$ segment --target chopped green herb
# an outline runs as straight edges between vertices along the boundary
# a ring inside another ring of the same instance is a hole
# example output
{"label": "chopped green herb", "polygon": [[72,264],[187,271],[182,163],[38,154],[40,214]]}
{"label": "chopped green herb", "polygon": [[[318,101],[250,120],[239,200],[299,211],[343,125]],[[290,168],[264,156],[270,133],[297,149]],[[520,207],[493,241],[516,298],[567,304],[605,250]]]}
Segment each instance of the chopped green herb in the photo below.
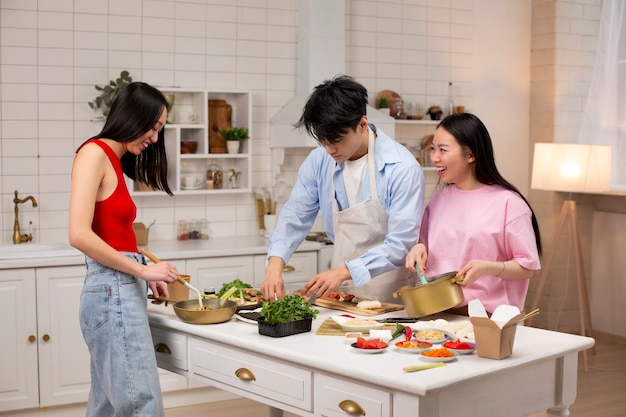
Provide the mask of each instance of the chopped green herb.
{"label": "chopped green herb", "polygon": [[224,283],[222,287],[217,294],[217,295],[221,297],[224,293],[234,286],[235,287],[239,289],[246,288],[254,288],[250,284],[243,282],[238,278],[233,281],[228,283]]}
{"label": "chopped green herb", "polygon": [[263,303],[260,313],[268,323],[285,323],[298,320],[305,319],[310,317],[315,318],[319,312],[319,310],[313,308],[313,306],[307,302],[305,298],[298,295],[289,295],[281,299],[271,302],[263,302]]}

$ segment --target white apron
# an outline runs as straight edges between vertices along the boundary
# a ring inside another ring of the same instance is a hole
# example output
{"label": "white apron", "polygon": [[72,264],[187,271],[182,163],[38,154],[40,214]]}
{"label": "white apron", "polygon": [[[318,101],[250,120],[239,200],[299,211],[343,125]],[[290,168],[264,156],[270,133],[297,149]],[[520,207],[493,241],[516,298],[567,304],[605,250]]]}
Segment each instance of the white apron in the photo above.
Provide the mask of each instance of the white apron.
{"label": "white apron", "polygon": [[[368,175],[371,193],[371,198],[339,212],[337,201],[333,197],[334,247],[334,251],[331,268],[337,267],[343,264],[348,260],[356,258],[371,248],[383,243],[387,233],[388,218],[385,210],[379,199],[376,185],[374,149],[375,138],[371,128],[368,128],[369,132],[368,149]],[[415,281],[415,275],[405,268],[401,267],[372,278],[368,283],[358,287],[354,286],[353,280],[344,281],[337,291],[354,294],[360,298],[398,303],[398,299],[394,299],[392,293],[401,287],[407,285],[412,285]],[[334,196],[335,192],[333,178],[336,164],[333,164],[331,170],[332,191]]]}

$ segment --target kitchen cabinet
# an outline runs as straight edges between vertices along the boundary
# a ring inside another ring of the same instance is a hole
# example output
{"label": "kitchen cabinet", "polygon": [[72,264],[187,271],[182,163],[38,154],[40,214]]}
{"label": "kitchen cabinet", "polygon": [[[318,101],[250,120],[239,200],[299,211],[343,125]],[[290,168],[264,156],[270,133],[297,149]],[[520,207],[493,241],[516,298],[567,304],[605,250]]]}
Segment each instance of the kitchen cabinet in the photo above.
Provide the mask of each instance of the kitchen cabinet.
{"label": "kitchen cabinet", "polygon": [[[0,411],[45,407],[87,402],[90,386],[90,362],[89,353],[80,329],[78,311],[85,274],[85,266],[54,267],[0,270],[0,292],[4,300],[0,305],[3,319],[0,323],[1,349],[0,363],[3,374],[0,384]],[[186,389],[190,385],[185,377],[159,369],[161,385],[163,392]]]}
{"label": "kitchen cabinet", "polygon": [[[576,399],[576,376],[579,352],[592,347],[595,342],[591,338],[522,326],[517,327],[514,354],[505,360],[495,360],[465,354],[447,366],[423,373],[408,374],[402,371],[403,367],[421,363],[412,355],[390,351],[377,355],[365,355],[355,352],[339,337],[316,334],[324,322],[338,311],[321,308],[310,332],[282,338],[273,338],[258,334],[254,325],[237,320],[210,326],[198,326],[182,322],[170,311],[151,308],[149,312],[151,326],[164,333],[170,332],[178,337],[187,337],[187,363],[175,367],[164,363],[171,370],[186,368],[189,378],[268,405],[272,416],[283,416],[281,409],[300,416],[319,417],[339,417],[363,415],[370,417],[462,416],[516,416],[529,415],[545,409],[550,416],[569,415],[568,407]],[[441,318],[451,321],[467,320],[457,316],[442,314]],[[536,348],[540,339],[541,349]],[[476,398],[487,400],[471,401]]]}
{"label": "kitchen cabinet", "polygon": [[2,374],[0,381],[0,411],[20,409],[39,406],[38,365],[37,346],[39,342],[37,330],[36,288],[35,269],[21,269],[19,270],[0,270],[0,294],[3,300],[0,304],[0,313],[2,317],[0,324],[0,349],[2,353],[0,357],[0,367]]}
{"label": "kitchen cabinet", "polygon": [[327,375],[323,373],[315,377],[315,386],[314,391],[321,394],[315,397],[316,401],[315,408],[323,417],[344,417],[348,414],[352,414],[365,415],[371,417],[390,417],[392,414],[392,393],[381,389],[375,389],[370,386],[358,383],[342,378]]}
{"label": "kitchen cabinet", "polygon": [[[256,288],[260,287],[265,277],[266,262],[266,254],[261,255],[249,255],[194,259],[187,261],[187,271],[191,276],[190,283],[201,291],[208,287],[213,287],[218,292],[224,283],[230,282],[237,278],[251,285]],[[294,253],[283,271],[283,279],[288,293],[294,290],[301,289],[304,284],[317,273],[317,251],[303,251]]]}
{"label": "kitchen cabinet", "polygon": [[310,413],[313,407],[312,396],[313,374],[310,370],[296,366],[283,364],[281,361],[246,352],[245,350],[215,342],[191,337],[189,338],[190,364],[189,374],[191,378],[241,395],[241,391],[245,391],[247,397],[266,402],[269,400],[280,404],[286,408],[290,406]]}
{"label": "kitchen cabinet", "polygon": [[90,388],[89,353],[81,333],[78,313],[81,293],[85,276],[85,266],[71,266],[73,267],[36,268],[37,288],[37,323],[39,339],[39,366],[40,406],[47,406],[86,401]]}
{"label": "kitchen cabinet", "polygon": [[3,376],[4,389],[0,390],[0,411],[49,406],[86,401],[90,386],[89,355],[80,330],[78,319],[78,306],[85,273],[84,265],[68,267],[16,269],[0,271],[0,283],[5,300],[2,304],[3,320],[0,330],[3,336],[2,347],[2,362]]}
{"label": "kitchen cabinet", "polygon": [[[175,96],[171,116],[167,119],[174,121],[165,125],[165,144],[168,161],[168,182],[173,192],[177,195],[247,193],[251,192],[251,184],[252,158],[250,141],[254,139],[252,128],[252,103],[250,91],[218,91],[198,89],[160,88],[162,93]],[[240,152],[235,154],[227,153],[215,153],[216,149],[211,147],[209,139],[209,130],[216,129],[215,120],[209,120],[209,101],[223,100],[232,107],[231,126],[248,128],[250,139],[241,141]],[[213,184],[214,189],[206,189],[206,173],[210,165],[218,165],[222,168],[223,178],[221,188],[217,188],[217,184]],[[129,189],[133,195],[144,196],[163,195],[164,193],[146,189],[143,185],[127,179]],[[195,153],[181,153],[181,144],[186,141],[197,142]],[[231,169],[240,173],[238,177],[238,188],[232,188],[229,179]],[[184,177],[198,177],[198,182],[186,183]]]}
{"label": "kitchen cabinet", "polygon": [[[290,294],[292,291],[301,289],[307,281],[308,281],[318,272],[317,267],[317,252],[308,251],[310,252],[294,252],[291,258],[284,268],[282,276],[287,294]],[[256,255],[254,258],[255,281],[252,286],[259,288],[265,278],[265,272],[267,260],[265,255]]]}
{"label": "kitchen cabinet", "polygon": [[252,284],[254,275],[253,257],[249,255],[244,256],[235,256],[195,259],[187,261],[187,271],[191,275],[190,284],[202,292],[205,288],[212,287],[217,291],[221,289],[223,284],[230,282],[238,278],[244,282]]}

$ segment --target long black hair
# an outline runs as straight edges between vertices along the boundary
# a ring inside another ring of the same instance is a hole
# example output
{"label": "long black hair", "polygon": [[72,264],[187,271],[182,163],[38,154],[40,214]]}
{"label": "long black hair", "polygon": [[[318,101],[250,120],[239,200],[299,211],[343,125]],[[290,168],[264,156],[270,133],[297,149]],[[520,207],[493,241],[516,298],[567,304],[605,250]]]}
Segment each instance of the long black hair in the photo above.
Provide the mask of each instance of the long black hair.
{"label": "long black hair", "polygon": [[[165,97],[159,90],[143,82],[133,82],[123,88],[113,102],[109,113],[101,132],[90,139],[109,139],[122,143],[134,141],[156,126],[163,111],[168,106]],[[138,155],[127,152],[122,156],[121,161],[124,174],[136,181],[142,182],[155,189],[164,191],[171,196],[173,194],[168,184],[167,177],[168,166],[164,141],[165,137],[163,128],[158,132],[158,140],[143,151]]]}
{"label": "long black hair", "polygon": [[295,124],[296,128],[304,127],[308,133],[320,143],[336,143],[351,130],[355,130],[362,118],[366,113],[366,108],[368,101],[368,93],[366,88],[347,75],[340,75],[317,86],[309,97],[305,105],[300,120]]}
{"label": "long black hair", "polygon": [[474,115],[469,113],[456,113],[446,117],[438,124],[437,128],[441,127],[451,134],[462,147],[468,149],[472,154],[475,160],[474,164],[476,179],[481,183],[489,185],[499,185],[518,194],[526,203],[530,209],[532,214],[532,224],[535,236],[538,252],[541,256],[542,250],[542,245],[538,223],[534,212],[530,204],[517,188],[505,179],[499,172],[496,166],[492,142],[490,135],[487,129],[480,119]]}

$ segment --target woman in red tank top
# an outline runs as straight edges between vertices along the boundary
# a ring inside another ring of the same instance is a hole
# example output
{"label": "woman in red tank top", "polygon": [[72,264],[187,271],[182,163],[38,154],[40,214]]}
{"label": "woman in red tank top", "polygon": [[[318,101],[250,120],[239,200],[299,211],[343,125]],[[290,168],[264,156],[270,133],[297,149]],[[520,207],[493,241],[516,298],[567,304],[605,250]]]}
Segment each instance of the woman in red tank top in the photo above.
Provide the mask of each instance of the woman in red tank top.
{"label": "woman in red tank top", "polygon": [[80,324],[91,358],[91,387],[86,416],[164,416],[155,358],[146,309],[148,286],[156,297],[169,295],[166,284],[176,281],[178,272],[174,265],[165,262],[149,265],[138,251],[132,224],[135,218],[136,208],[128,192],[123,174],[172,195],[167,182],[167,166],[163,129],[167,119],[166,101],[162,93],[145,83],[135,82],[125,87],[114,101],[102,131],[79,147],[72,168],[72,183],[69,214],[69,243],[85,254],[87,273],[80,301]]}

